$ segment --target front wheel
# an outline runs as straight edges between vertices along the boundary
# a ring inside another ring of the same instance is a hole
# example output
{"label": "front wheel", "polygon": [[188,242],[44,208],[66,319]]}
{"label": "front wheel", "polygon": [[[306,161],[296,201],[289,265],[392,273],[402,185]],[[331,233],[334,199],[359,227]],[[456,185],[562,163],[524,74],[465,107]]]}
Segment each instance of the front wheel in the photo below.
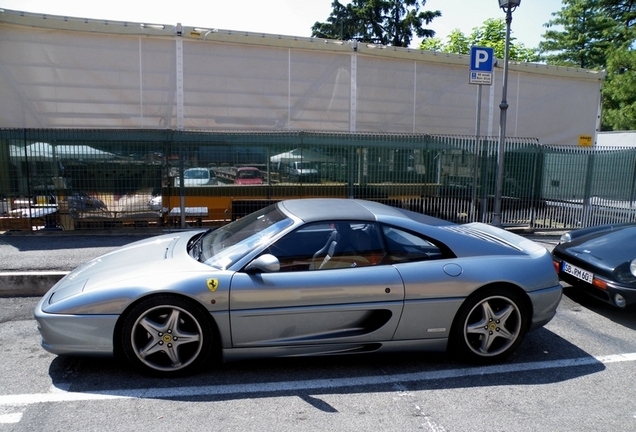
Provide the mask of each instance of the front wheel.
{"label": "front wheel", "polygon": [[123,350],[129,361],[144,372],[167,377],[192,372],[201,366],[210,355],[212,343],[212,330],[208,319],[197,307],[188,300],[176,296],[162,295],[149,298],[138,304],[125,319],[121,334]]}
{"label": "front wheel", "polygon": [[457,315],[452,334],[452,343],[456,351],[474,361],[483,362],[495,362],[503,359],[511,354],[521,342],[528,328],[528,311],[522,297],[513,291],[500,288],[492,288],[483,291],[474,296],[470,297],[460,309]]}

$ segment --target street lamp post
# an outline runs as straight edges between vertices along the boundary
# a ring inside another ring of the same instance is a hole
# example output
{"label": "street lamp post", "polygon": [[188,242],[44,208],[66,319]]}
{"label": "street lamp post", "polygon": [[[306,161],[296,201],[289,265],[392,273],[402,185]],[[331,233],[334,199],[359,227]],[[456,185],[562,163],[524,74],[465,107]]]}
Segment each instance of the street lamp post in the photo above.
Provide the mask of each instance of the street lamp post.
{"label": "street lamp post", "polygon": [[502,100],[500,104],[500,128],[498,148],[497,169],[495,198],[492,225],[500,227],[502,225],[501,218],[502,197],[504,178],[504,159],[507,111],[508,107],[507,98],[508,70],[509,54],[510,34],[510,30],[512,19],[512,13],[520,4],[521,0],[498,0],[500,8],[506,13],[506,28],[504,58]]}

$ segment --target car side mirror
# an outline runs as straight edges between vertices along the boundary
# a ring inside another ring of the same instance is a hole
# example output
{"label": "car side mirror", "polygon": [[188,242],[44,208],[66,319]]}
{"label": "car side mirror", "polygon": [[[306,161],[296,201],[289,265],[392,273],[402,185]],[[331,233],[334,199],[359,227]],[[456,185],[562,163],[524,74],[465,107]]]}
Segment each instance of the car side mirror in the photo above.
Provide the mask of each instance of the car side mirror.
{"label": "car side mirror", "polygon": [[245,268],[245,272],[278,272],[280,269],[280,262],[277,257],[270,254],[264,254],[255,259],[248,264]]}

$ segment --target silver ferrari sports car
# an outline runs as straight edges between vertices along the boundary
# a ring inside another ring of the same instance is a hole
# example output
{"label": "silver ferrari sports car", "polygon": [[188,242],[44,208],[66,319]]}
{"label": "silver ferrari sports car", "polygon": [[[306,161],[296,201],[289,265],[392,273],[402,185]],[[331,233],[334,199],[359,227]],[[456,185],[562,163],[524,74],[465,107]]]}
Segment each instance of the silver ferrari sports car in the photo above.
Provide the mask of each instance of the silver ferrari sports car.
{"label": "silver ferrari sports car", "polygon": [[545,324],[554,317],[562,292],[549,250],[523,237],[486,224],[474,223],[461,225],[369,201],[346,199],[299,199],[279,202],[217,229],[171,233],[136,242],[83,264],[52,287],[36,306],[35,315],[45,350],[58,355],[121,355],[142,371],[167,377],[193,371],[219,357],[226,360],[260,357],[325,355],[416,350],[443,351],[450,347],[463,359],[490,363],[505,358],[517,348],[526,333]]}

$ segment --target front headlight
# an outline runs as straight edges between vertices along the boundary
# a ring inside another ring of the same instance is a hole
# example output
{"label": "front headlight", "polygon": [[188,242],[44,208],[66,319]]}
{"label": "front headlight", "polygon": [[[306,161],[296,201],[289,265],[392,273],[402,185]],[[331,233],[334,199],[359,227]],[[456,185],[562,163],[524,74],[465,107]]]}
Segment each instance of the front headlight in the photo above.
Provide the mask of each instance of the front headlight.
{"label": "front headlight", "polygon": [[632,284],[636,283],[636,259],[632,259],[634,260],[624,262],[615,268],[614,275],[619,282],[628,284]]}
{"label": "front headlight", "polygon": [[560,237],[559,243],[567,243],[571,241],[572,239],[570,234],[569,232],[564,234]]}

